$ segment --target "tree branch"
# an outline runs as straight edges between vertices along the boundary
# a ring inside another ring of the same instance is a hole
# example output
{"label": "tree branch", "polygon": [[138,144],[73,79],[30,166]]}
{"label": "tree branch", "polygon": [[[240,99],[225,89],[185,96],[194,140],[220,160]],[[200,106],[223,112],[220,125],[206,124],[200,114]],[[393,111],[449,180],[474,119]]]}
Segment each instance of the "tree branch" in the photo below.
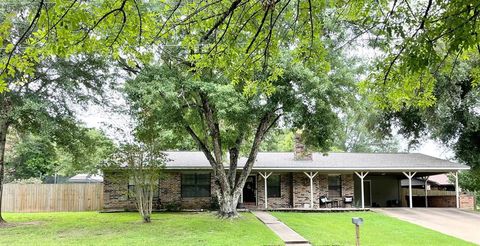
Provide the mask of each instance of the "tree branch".
{"label": "tree branch", "polygon": [[242,170],[242,172],[237,182],[235,187],[235,191],[238,191],[243,188],[246,179],[250,173],[257,156],[259,149],[260,145],[264,138],[266,133],[275,125],[279,118],[280,118],[281,114],[278,115],[273,112],[267,112],[262,118],[257,128],[250,152],[246,162]]}
{"label": "tree branch", "polygon": [[270,9],[268,8],[265,12],[263,16],[259,27],[258,27],[256,32],[254,36],[251,41],[246,50],[247,55],[251,47],[255,41],[259,34],[265,22],[267,16]]}
{"label": "tree branch", "polygon": [[214,25],[201,39],[203,41],[207,40],[210,36],[226,19],[231,13],[232,15],[234,11],[238,6],[241,2],[243,0],[235,0],[230,6],[229,8],[224,14]]}
{"label": "tree branch", "polygon": [[229,149],[230,158],[230,162],[229,173],[228,172],[230,187],[234,187],[235,185],[237,168],[240,149],[241,144],[245,135],[245,131],[241,131],[238,136],[233,147]]}
{"label": "tree branch", "polygon": [[[112,14],[116,12],[123,12],[124,18],[125,20],[126,18],[126,16],[124,10],[123,10],[127,0],[123,0],[121,6],[118,8],[112,10],[103,15],[99,20],[98,19],[90,29],[89,27],[87,31],[85,34],[80,40],[75,43],[75,45],[77,45],[82,42],[87,38],[91,31],[92,31],[105,19]],[[122,27],[121,31],[123,29],[123,25]]]}
{"label": "tree branch", "polygon": [[41,0],[38,7],[35,15],[33,19],[30,24],[25,31],[17,41],[12,49],[9,53],[7,60],[4,66],[4,67],[0,73],[1,76],[7,69],[9,65],[15,51],[18,47],[21,42],[25,39],[32,29],[40,17],[41,13],[41,9],[42,9],[44,4],[44,0]]}

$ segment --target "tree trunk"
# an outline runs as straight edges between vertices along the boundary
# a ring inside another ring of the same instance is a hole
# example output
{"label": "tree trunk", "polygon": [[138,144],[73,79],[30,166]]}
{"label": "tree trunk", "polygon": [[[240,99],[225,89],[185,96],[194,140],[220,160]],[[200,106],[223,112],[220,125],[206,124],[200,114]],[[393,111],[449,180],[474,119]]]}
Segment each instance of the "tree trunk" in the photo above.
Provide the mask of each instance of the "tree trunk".
{"label": "tree trunk", "polygon": [[233,195],[226,194],[218,198],[219,206],[219,211],[218,213],[219,217],[224,218],[237,218],[239,215],[237,211],[237,206],[239,198],[240,193],[235,191]]}
{"label": "tree trunk", "polygon": [[4,171],[4,161],[6,145],[6,137],[8,129],[8,123],[4,120],[0,118],[0,224],[5,223],[6,223],[2,216],[2,199],[3,191]]}
{"label": "tree trunk", "polygon": [[150,215],[144,215],[143,218],[143,222],[146,223],[151,223],[151,219]]}
{"label": "tree trunk", "polygon": [[256,130],[254,138],[247,161],[244,166],[238,180],[236,179],[237,173],[237,167],[239,155],[239,151],[242,143],[245,136],[245,132],[240,132],[235,142],[235,145],[229,148],[230,156],[230,165],[227,176],[222,157],[222,146],[219,125],[214,105],[210,103],[207,94],[199,93],[203,110],[199,114],[205,116],[205,121],[211,140],[213,151],[209,148],[207,143],[202,141],[189,124],[185,123],[184,127],[194,140],[202,151],[212,167],[216,185],[215,190],[219,205],[219,216],[223,218],[233,218],[238,217],[237,206],[239,198],[245,184],[247,178],[251,171],[258,153],[260,145],[265,135],[269,130],[277,121],[282,114],[276,114],[277,110],[269,111],[261,118]]}

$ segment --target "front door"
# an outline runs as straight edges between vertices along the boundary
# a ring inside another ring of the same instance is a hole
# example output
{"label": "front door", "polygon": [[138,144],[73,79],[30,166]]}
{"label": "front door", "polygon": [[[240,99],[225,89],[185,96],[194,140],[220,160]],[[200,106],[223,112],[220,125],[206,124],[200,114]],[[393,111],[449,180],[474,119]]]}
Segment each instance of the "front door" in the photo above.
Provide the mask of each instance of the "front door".
{"label": "front door", "polygon": [[249,176],[246,181],[245,185],[243,189],[243,202],[246,203],[255,203],[256,201],[256,181],[255,176]]}

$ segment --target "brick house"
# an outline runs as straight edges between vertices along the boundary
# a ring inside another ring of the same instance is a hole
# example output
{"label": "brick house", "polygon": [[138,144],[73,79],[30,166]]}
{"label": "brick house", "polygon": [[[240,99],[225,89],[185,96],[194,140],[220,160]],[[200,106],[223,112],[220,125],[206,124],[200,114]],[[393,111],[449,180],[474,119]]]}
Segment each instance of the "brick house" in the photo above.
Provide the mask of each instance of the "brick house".
{"label": "brick house", "polygon": [[[331,153],[327,155],[320,153],[310,153],[306,154],[300,149],[296,148],[294,152],[259,152],[254,167],[244,187],[239,206],[254,209],[296,208],[348,207],[352,206],[360,208],[369,207],[410,206],[410,201],[402,202],[401,193],[401,180],[407,177],[410,181],[415,177],[424,177],[444,173],[452,173],[456,175],[458,171],[468,169],[468,166],[416,153]],[[154,199],[156,208],[164,208],[172,204],[187,209],[211,208],[215,201],[213,195],[214,184],[209,163],[202,152],[194,152],[176,151],[174,152],[165,152],[170,160],[166,165],[164,177],[159,180],[157,192]],[[130,186],[128,177],[122,177],[121,170],[104,170],[104,209],[123,209],[134,208],[134,204],[128,193]],[[326,197],[330,202],[326,204],[321,203],[321,197]],[[457,208],[460,200],[457,184],[456,188],[457,200]],[[344,202],[347,197],[353,198],[352,204]],[[245,159],[240,159],[238,168],[241,169]]]}

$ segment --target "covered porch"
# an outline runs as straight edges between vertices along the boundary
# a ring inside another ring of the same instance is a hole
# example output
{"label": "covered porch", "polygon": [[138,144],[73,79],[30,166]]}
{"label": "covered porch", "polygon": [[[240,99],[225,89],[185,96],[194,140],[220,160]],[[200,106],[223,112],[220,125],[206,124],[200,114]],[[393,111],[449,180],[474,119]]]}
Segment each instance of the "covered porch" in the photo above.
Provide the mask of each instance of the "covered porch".
{"label": "covered porch", "polygon": [[[427,180],[428,176],[443,173],[450,173],[455,179],[455,207],[460,208],[460,190],[458,186],[458,170],[434,170],[405,169],[401,170],[360,170],[356,171],[336,170],[327,171],[323,170],[288,171],[271,170],[255,171],[248,177],[238,207],[252,209],[285,210],[300,211],[323,210],[337,211],[348,210],[362,210],[374,207],[414,207],[413,198],[418,199],[418,192],[414,192],[411,182],[414,177]],[[408,179],[410,184],[407,195],[402,189],[401,179]],[[426,188],[424,192],[425,205],[428,204],[429,192]]]}
{"label": "covered porch", "polygon": [[[244,189],[243,195],[240,202],[247,207],[262,209],[292,208],[297,209],[343,208],[350,207],[363,209],[371,207],[413,207],[412,178],[417,177],[425,178],[433,174],[451,173],[455,179],[456,207],[459,207],[459,198],[458,175],[459,171],[469,169],[469,167],[461,164],[416,153],[331,153],[327,155],[320,153],[310,153],[301,155],[295,151],[295,153],[259,153],[256,163],[252,170],[252,174]],[[402,202],[401,179],[407,179],[410,185],[406,202]],[[428,199],[428,190],[425,198]]]}
{"label": "covered porch", "polygon": [[353,172],[330,172],[308,171],[288,171],[266,170],[253,172],[248,178],[239,201],[239,207],[253,209],[264,209],[275,210],[279,209],[300,210],[325,209],[337,209],[354,208],[353,204],[354,196],[354,185]]}

